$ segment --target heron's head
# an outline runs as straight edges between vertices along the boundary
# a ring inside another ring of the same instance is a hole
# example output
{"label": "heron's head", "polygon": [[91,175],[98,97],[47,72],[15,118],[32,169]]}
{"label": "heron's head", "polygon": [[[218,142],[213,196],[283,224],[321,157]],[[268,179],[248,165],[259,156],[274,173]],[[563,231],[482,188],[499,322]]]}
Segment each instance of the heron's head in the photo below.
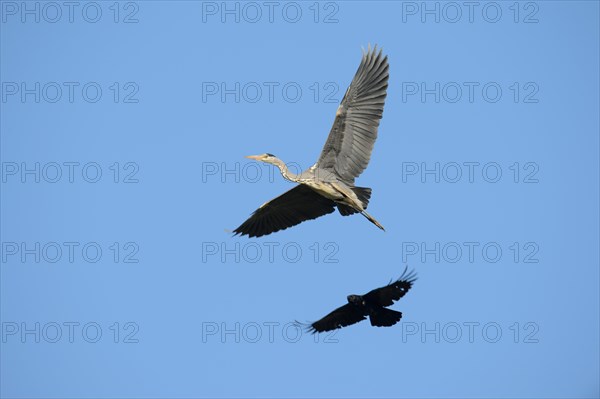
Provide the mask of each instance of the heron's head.
{"label": "heron's head", "polygon": [[361,304],[362,302],[362,297],[358,295],[348,295],[347,298],[348,302],[354,304]]}
{"label": "heron's head", "polygon": [[246,156],[246,158],[267,163],[274,164],[278,159],[275,155],[268,153],[264,153],[266,154],[258,155],[254,155]]}

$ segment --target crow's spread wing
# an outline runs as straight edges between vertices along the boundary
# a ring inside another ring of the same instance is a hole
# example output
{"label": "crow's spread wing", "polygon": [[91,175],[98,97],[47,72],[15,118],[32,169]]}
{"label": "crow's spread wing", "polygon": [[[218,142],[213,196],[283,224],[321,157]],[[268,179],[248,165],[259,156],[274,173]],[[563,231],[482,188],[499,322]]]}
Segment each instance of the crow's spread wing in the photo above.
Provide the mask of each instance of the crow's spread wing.
{"label": "crow's spread wing", "polygon": [[396,301],[403,297],[410,289],[416,279],[416,274],[414,270],[407,273],[407,267],[400,278],[386,286],[372,290],[363,296],[364,300],[374,306],[386,307],[392,305]]}
{"label": "crow's spread wing", "polygon": [[359,322],[367,318],[363,309],[360,308],[353,304],[347,303],[347,304],[338,308],[319,320],[313,323],[308,326],[309,331],[313,333],[317,333],[329,331],[348,326]]}

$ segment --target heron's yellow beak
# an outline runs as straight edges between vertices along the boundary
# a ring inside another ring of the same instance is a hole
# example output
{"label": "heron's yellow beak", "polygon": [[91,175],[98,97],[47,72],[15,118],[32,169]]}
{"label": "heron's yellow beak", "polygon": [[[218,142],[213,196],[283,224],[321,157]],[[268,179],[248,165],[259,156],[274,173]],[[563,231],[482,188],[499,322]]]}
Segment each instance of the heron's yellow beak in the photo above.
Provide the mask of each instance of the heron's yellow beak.
{"label": "heron's yellow beak", "polygon": [[260,161],[262,158],[262,156],[258,155],[248,155],[250,156],[245,156],[246,158],[255,160]]}

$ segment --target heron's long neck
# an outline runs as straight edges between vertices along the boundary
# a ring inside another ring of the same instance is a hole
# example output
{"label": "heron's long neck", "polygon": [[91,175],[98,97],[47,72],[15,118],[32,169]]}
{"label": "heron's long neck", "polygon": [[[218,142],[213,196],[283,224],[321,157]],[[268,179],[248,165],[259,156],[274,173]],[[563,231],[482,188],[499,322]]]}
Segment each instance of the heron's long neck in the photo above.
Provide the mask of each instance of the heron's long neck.
{"label": "heron's long neck", "polygon": [[290,181],[297,182],[298,180],[298,175],[294,174],[295,173],[290,172],[286,165],[283,161],[279,159],[275,159],[273,163],[274,165],[278,167],[282,175],[285,179]]}

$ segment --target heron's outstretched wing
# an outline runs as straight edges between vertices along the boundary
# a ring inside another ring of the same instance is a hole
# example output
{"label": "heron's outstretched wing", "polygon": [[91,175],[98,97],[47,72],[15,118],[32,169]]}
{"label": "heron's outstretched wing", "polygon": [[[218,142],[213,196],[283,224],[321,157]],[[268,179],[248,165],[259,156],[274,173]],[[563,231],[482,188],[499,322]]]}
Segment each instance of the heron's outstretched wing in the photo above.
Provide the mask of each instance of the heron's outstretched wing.
{"label": "heron's outstretched wing", "polygon": [[377,53],[377,48],[370,48],[364,53],[359,67],[336,112],[336,117],[329,135],[317,163],[319,168],[334,171],[345,181],[351,182],[362,173],[368,164],[377,134],[379,123],[382,116],[389,78],[387,56],[383,57],[381,50]]}
{"label": "heron's outstretched wing", "polygon": [[308,329],[312,334],[329,331],[348,326],[359,322],[367,318],[366,316],[360,308],[353,304],[347,303],[347,304],[338,308],[319,320],[309,325]]}
{"label": "heron's outstretched wing", "polygon": [[305,185],[300,184],[292,189],[264,204],[251,215],[244,223],[234,230],[235,235],[247,235],[250,237],[259,237],[294,226],[304,221],[317,218],[326,214],[332,213],[335,209],[335,203],[331,200],[324,197]]}
{"label": "heron's outstretched wing", "polygon": [[407,273],[407,268],[405,270],[398,280],[395,281],[386,286],[372,290],[362,297],[370,304],[385,307],[392,305],[396,301],[403,297],[410,289],[416,279],[416,274],[413,270]]}

